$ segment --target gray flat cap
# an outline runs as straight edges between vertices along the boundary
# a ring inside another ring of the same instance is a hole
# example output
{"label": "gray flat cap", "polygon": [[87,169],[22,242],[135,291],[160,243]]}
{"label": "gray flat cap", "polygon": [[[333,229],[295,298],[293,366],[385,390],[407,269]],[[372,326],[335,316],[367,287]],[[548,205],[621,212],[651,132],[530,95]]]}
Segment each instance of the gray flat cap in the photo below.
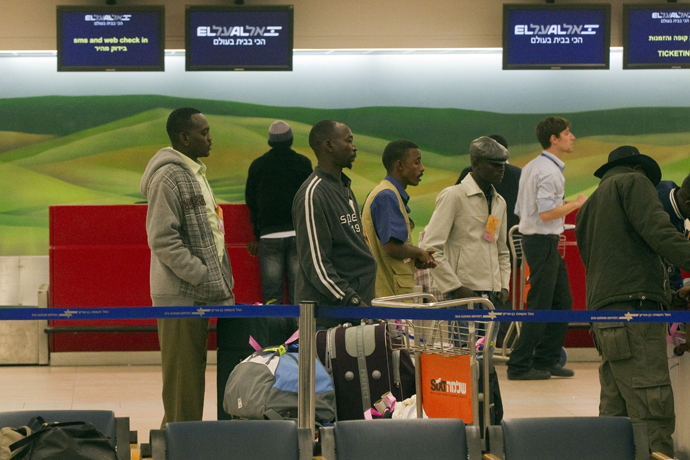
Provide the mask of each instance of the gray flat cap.
{"label": "gray flat cap", "polygon": [[472,141],[470,145],[470,155],[480,159],[482,159],[498,163],[506,163],[509,157],[509,151],[493,139],[487,136],[482,136]]}

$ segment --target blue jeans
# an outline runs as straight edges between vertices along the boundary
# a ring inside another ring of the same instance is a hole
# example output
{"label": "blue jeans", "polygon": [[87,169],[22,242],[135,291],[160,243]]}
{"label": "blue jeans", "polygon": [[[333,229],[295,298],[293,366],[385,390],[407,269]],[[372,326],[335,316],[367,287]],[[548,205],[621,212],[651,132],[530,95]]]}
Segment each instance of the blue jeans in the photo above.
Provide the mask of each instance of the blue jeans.
{"label": "blue jeans", "polygon": [[[259,254],[262,288],[262,295],[264,304],[282,304],[285,290],[284,283],[287,280],[288,294],[288,304],[294,304],[294,292],[295,280],[299,264],[296,252],[296,237],[286,238],[260,238]],[[280,318],[274,317],[268,319],[270,334],[270,345],[278,345],[284,343],[297,328],[296,318]]]}
{"label": "blue jeans", "polygon": [[260,241],[259,251],[262,289],[262,295],[264,304],[273,303],[283,304],[284,288],[284,282],[287,278],[289,298],[289,304],[293,304],[294,300],[294,289],[295,279],[299,264],[296,252],[296,237],[289,237],[287,238],[262,238]]}

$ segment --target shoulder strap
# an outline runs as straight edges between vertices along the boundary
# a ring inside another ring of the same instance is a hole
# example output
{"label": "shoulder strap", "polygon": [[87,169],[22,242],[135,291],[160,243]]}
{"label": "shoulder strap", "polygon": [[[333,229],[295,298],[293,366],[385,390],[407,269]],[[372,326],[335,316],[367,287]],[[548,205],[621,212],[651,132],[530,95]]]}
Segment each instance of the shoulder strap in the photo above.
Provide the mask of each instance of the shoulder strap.
{"label": "shoulder strap", "polygon": [[298,360],[293,354],[289,353],[285,353],[284,356],[288,356],[290,358],[296,362],[294,363],[298,363]]}
{"label": "shoulder strap", "polygon": [[361,391],[363,412],[372,407],[368,374],[365,351],[364,348],[364,326],[359,326],[356,331],[356,348],[358,368]]}
{"label": "shoulder strap", "polygon": [[[30,435],[14,443],[9,446],[10,451],[13,452],[21,447],[26,446],[33,442],[40,436],[54,428],[80,425],[84,425],[86,423],[82,421],[75,421],[73,422],[63,422],[43,423],[40,429],[34,432]],[[21,460],[30,452],[31,448],[26,448],[12,458],[12,460]],[[34,422],[34,420],[44,420],[40,417],[31,420],[30,424]]]}
{"label": "shoulder strap", "polygon": [[31,430],[32,433],[40,430],[42,426],[46,424],[47,423],[43,417],[41,416],[36,416],[31,419],[27,425]]}
{"label": "shoulder strap", "polygon": [[400,365],[401,359],[401,349],[397,349],[392,351],[392,355],[391,360],[392,360],[393,380],[394,384],[398,387],[400,387],[401,383]]}
{"label": "shoulder strap", "polygon": [[265,419],[272,420],[285,420],[285,418],[281,416],[278,412],[273,409],[268,409],[263,414]]}

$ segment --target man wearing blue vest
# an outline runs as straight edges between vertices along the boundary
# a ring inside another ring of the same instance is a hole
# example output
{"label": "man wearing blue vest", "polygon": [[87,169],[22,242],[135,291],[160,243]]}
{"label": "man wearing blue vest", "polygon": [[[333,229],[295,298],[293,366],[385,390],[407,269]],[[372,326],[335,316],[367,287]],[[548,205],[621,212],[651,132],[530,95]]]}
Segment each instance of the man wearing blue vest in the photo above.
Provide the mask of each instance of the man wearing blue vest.
{"label": "man wearing blue vest", "polygon": [[387,144],[382,156],[382,161],[387,173],[383,181],[371,191],[365,202],[362,217],[363,226],[372,252],[377,262],[377,271],[375,287],[376,297],[380,297],[404,294],[413,292],[415,268],[432,268],[436,266],[432,255],[434,251],[426,251],[411,244],[411,234],[415,224],[409,216],[410,210],[408,204],[410,197],[406,191],[407,185],[418,186],[424,171],[419,147],[413,142],[406,140],[397,140]]}
{"label": "man wearing blue vest", "polygon": [[[536,135],[544,151],[523,168],[519,184],[518,197],[515,212],[520,217],[519,230],[523,234],[522,243],[523,252],[530,270],[530,288],[527,299],[527,308],[534,310],[572,310],[572,299],[565,262],[558,249],[560,235],[564,230],[564,217],[581,207],[587,199],[582,193],[572,202],[564,202],[565,186],[563,155],[567,153],[572,153],[575,137],[570,130],[570,121],[560,117],[547,117],[536,126]],[[570,377],[574,375],[573,370],[562,368],[560,351],[563,345],[567,329],[567,323],[547,323],[525,322],[522,326],[519,338],[512,351],[508,363],[507,377],[511,380],[548,380],[551,376]]]}

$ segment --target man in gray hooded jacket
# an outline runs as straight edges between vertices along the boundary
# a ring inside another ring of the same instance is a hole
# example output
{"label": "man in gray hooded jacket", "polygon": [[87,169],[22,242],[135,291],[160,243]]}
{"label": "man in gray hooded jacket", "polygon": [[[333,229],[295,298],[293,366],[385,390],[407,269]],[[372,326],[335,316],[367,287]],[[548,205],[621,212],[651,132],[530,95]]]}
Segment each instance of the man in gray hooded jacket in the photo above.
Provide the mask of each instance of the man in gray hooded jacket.
{"label": "man in gray hooded jacket", "polygon": [[[234,305],[232,272],[225,243],[222,210],[217,204],[205,175],[206,167],[198,158],[209,156],[212,143],[209,124],[199,109],[181,108],[171,112],[167,122],[167,131],[173,146],[161,149],[149,162],[142,178],[140,191],[148,200],[146,227],[151,255],[150,284],[153,306]],[[166,319],[158,319],[158,331],[162,360],[164,417],[162,426],[169,422],[202,420],[203,411],[208,325],[208,318]]]}

